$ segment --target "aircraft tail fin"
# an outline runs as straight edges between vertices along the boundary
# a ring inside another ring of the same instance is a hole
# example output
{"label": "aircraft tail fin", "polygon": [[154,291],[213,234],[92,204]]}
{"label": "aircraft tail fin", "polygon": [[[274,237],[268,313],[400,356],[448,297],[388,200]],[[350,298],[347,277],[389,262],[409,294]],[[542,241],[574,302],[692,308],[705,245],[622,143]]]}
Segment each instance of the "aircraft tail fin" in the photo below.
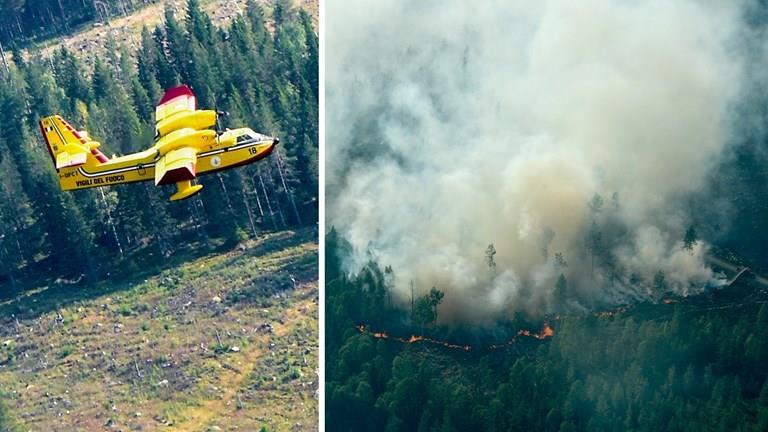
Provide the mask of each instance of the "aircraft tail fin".
{"label": "aircraft tail fin", "polygon": [[89,163],[96,165],[106,162],[108,158],[98,149],[101,144],[90,139],[86,131],[76,131],[68,122],[58,115],[54,115],[40,120],[40,128],[47,145],[50,154],[57,170],[68,167],[73,167]]}

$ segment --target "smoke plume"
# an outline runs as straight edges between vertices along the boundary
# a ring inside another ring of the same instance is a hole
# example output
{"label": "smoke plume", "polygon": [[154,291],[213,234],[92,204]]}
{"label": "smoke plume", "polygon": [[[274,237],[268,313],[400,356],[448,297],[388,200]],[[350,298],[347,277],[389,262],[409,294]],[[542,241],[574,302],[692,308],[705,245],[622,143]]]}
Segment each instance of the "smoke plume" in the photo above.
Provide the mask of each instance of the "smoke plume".
{"label": "smoke plume", "polygon": [[[440,310],[441,318],[475,322],[503,317],[518,311],[539,314],[656,297],[663,291],[688,293],[717,283],[717,276],[704,264],[708,246],[702,240],[685,249],[682,238],[690,222],[684,209],[687,195],[702,191],[708,174],[720,160],[729,141],[729,113],[740,89],[743,66],[735,46],[741,26],[738,1],[611,0],[519,2],[334,0],[327,3],[326,66],[326,166],[328,226],[333,225],[352,243],[356,255],[349,264],[352,271],[370,258],[395,269],[395,294],[404,304],[410,300],[410,281],[421,294],[435,286],[447,293]],[[497,251],[490,266],[485,253],[491,242]],[[561,273],[567,282],[557,290]]]}

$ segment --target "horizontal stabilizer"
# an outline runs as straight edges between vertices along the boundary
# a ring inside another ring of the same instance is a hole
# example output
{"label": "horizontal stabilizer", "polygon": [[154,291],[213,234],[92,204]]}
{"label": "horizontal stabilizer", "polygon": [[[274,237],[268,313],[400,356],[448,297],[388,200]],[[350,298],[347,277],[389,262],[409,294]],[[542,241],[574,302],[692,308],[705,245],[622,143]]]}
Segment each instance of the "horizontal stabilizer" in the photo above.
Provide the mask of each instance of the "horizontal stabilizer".
{"label": "horizontal stabilizer", "polygon": [[59,115],[55,115],[41,119],[40,128],[50,154],[57,170],[68,167],[73,167],[85,164],[90,165],[96,165],[107,162],[107,159],[99,149],[100,143],[91,140],[86,131],[77,131]]}
{"label": "horizontal stabilizer", "polygon": [[87,160],[88,153],[84,152],[79,152],[72,154],[65,152],[60,152],[56,157],[56,169],[60,169],[68,167],[73,167],[85,164]]}

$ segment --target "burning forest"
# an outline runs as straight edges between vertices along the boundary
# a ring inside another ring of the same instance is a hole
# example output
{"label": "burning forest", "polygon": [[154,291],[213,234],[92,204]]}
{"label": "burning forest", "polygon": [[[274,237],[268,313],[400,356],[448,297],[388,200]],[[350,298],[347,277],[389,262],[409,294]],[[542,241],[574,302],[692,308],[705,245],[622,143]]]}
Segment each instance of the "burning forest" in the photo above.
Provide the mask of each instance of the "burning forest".
{"label": "burning forest", "polygon": [[544,1],[536,3],[492,0],[480,6],[458,1],[338,1],[328,7],[327,95],[326,234],[328,413],[330,430],[401,431],[527,430],[548,431],[615,430],[768,430],[768,299],[768,196],[767,59],[768,7],[755,1],[639,0]]}
{"label": "burning forest", "polygon": [[[329,221],[352,245],[345,264],[346,271],[357,272],[371,259],[394,268],[391,286],[393,301],[408,309],[414,285],[419,296],[436,286],[447,295],[440,308],[442,322],[492,324],[520,312],[539,317],[554,313],[596,310],[631,302],[659,299],[667,291],[683,296],[721,286],[726,280],[708,264],[715,225],[731,223],[727,207],[711,183],[712,175],[734,150],[734,106],[753,80],[745,50],[732,49],[734,44],[748,44],[754,36],[743,26],[743,4],[718,1],[708,6],[688,0],[668,5],[655,1],[594,0],[587,9],[561,0],[517,7],[500,0],[478,10],[453,2],[451,8],[395,2],[336,3],[329,12],[329,22],[340,27],[329,35],[329,44],[340,47],[329,52],[329,135],[327,188]],[[696,215],[711,215],[710,225],[700,223]],[[647,22],[656,22],[657,32],[647,32]],[[678,22],[686,22],[686,34],[679,34]],[[431,19],[424,23],[422,9],[430,10]],[[368,37],[348,38],[350,32]]]}
{"label": "burning forest", "polygon": [[519,330],[517,334],[506,342],[499,344],[491,344],[483,347],[479,347],[463,344],[457,344],[442,340],[435,339],[421,335],[412,335],[407,338],[394,336],[390,336],[387,332],[381,332],[369,331],[364,324],[359,324],[355,326],[358,332],[369,335],[376,339],[381,339],[392,340],[404,344],[412,344],[421,342],[453,350],[459,350],[467,352],[480,350],[484,349],[489,350],[497,350],[515,344],[520,337],[530,338],[538,340],[544,340],[552,337],[555,331],[545,322],[542,328],[538,333],[525,329]]}
{"label": "burning forest", "polygon": [[[768,413],[762,404],[768,394],[768,376],[760,364],[768,359],[768,287],[758,278],[735,280],[732,285],[709,293],[645,302],[581,314],[554,315],[539,326],[518,319],[507,327],[510,336],[503,338],[501,329],[479,338],[452,330],[452,325],[410,322],[411,316],[389,300],[384,271],[375,272],[376,266],[369,266],[359,274],[342,274],[339,267],[328,267],[326,274],[334,278],[327,290],[327,414],[329,430],[385,431],[393,423],[399,425],[396,430],[415,430],[425,422],[449,431],[478,430],[591,430],[596,420],[619,428],[667,430],[673,422],[706,429],[707,425],[746,424],[759,428],[768,424],[751,413]],[[690,408],[697,416],[672,410],[678,403]],[[332,248],[338,245],[332,237],[325,243]],[[579,403],[578,413],[569,407]],[[332,253],[327,263],[335,265]]]}

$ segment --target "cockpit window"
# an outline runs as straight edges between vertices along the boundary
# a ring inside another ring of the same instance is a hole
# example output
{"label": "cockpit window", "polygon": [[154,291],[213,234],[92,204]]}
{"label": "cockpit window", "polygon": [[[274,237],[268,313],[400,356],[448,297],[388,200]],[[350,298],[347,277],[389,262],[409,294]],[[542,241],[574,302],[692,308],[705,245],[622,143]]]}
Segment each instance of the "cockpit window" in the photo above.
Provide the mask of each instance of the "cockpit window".
{"label": "cockpit window", "polygon": [[243,134],[245,135],[240,135],[237,139],[237,143],[243,143],[243,142],[251,140],[251,137],[247,134]]}

